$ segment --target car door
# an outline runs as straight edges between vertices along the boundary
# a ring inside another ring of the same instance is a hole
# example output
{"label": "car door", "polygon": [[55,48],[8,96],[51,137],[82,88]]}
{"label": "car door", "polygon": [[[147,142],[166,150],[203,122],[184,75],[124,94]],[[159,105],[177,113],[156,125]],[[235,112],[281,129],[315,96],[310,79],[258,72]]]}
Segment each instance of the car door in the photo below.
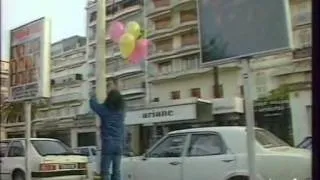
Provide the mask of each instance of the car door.
{"label": "car door", "polygon": [[177,135],[170,135],[163,139],[158,143],[148,152],[147,152],[145,156],[141,158],[138,158],[135,164],[134,169],[134,179],[139,180],[147,179],[158,180],[180,180],[182,177],[181,171],[182,165],[182,157],[186,142],[186,134],[181,134]]}
{"label": "car door", "polygon": [[9,180],[10,176],[10,172],[8,171],[7,171],[5,162],[6,162],[7,155],[9,147],[9,142],[7,141],[3,141],[1,142],[0,143],[0,179],[3,180]]}
{"label": "car door", "polygon": [[220,135],[216,133],[206,132],[193,134],[192,133],[189,145],[187,149],[186,155],[184,159],[183,168],[183,180],[207,180],[211,179],[218,180],[225,180],[228,175],[235,170],[236,166],[235,156],[233,154],[229,153]]}
{"label": "car door", "polygon": [[12,141],[9,146],[7,157],[6,157],[2,159],[2,165],[3,163],[4,167],[2,167],[5,174],[10,175],[2,180],[10,180],[11,178],[11,174],[15,168],[19,168],[23,170],[26,168],[24,168],[25,166],[24,155],[25,153],[23,144],[19,141]]}

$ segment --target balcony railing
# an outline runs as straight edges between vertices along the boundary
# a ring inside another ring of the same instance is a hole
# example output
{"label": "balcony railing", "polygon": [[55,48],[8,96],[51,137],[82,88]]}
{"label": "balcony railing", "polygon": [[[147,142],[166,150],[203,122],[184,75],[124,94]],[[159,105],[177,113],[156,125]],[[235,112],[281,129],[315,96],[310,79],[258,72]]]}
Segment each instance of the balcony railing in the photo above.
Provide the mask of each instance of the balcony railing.
{"label": "balcony railing", "polygon": [[58,60],[52,60],[52,63],[53,69],[60,68],[60,67],[64,67],[76,64],[85,62],[85,58],[83,55],[82,57],[68,58],[62,58]]}
{"label": "balcony railing", "polygon": [[121,87],[121,91],[120,89],[122,95],[128,95],[137,94],[141,94],[145,93],[145,83],[141,82],[142,83],[132,84],[128,84],[127,86],[125,85]]}
{"label": "balcony railing", "polygon": [[83,99],[81,94],[79,93],[71,93],[67,94],[56,96],[51,97],[51,103],[54,104],[67,102],[76,101],[82,101]]}
{"label": "balcony railing", "polygon": [[159,58],[161,57],[168,56],[180,53],[179,56],[181,56],[185,55],[185,51],[186,53],[190,53],[193,50],[199,50],[199,44],[191,44],[187,45],[185,44],[180,47],[176,48],[168,49],[165,51],[162,50],[164,49],[156,50],[149,56],[149,59]]}

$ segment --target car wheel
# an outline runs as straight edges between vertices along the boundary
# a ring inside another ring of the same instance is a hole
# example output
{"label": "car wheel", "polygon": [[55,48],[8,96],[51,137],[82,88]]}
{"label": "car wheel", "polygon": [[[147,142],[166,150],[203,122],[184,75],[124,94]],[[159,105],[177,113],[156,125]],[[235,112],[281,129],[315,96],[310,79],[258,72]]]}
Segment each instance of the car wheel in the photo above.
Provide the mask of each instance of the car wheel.
{"label": "car wheel", "polygon": [[25,176],[24,172],[23,172],[19,170],[17,171],[15,171],[12,176],[12,180],[25,180]]}
{"label": "car wheel", "polygon": [[246,176],[236,176],[229,179],[230,180],[248,180],[250,179]]}

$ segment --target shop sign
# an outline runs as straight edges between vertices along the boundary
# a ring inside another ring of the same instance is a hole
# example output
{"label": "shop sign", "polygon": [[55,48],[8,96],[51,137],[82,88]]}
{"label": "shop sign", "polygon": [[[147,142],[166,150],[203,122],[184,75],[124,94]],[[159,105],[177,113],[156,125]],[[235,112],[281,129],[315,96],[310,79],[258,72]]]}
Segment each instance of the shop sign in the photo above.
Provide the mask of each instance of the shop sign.
{"label": "shop sign", "polygon": [[190,120],[197,119],[196,108],[196,103],[192,104],[187,104],[171,106],[162,107],[158,107],[134,111],[130,111],[126,113],[126,117],[125,122],[126,125],[143,124],[148,124],[164,122],[175,121],[186,120]]}
{"label": "shop sign", "polygon": [[290,100],[272,100],[268,101],[256,101],[254,105],[254,107],[255,113],[257,117],[272,117],[281,116],[286,113],[288,112],[286,111],[290,108],[289,101]]}

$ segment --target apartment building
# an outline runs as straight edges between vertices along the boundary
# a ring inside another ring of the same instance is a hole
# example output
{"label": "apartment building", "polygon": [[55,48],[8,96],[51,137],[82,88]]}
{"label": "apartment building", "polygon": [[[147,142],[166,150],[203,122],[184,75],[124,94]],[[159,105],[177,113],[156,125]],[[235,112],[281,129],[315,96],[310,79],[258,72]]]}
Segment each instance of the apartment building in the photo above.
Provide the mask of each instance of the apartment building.
{"label": "apartment building", "polygon": [[[1,94],[0,105],[1,111],[4,107],[4,103],[8,96],[9,90],[8,92],[9,84],[9,65],[8,61],[4,61],[2,60],[0,61],[1,65],[0,73],[1,83]],[[4,132],[4,128],[1,124],[0,127],[0,139],[2,139],[6,137]],[[0,123],[3,124],[3,121]],[[3,118],[0,119],[3,120]]]}
{"label": "apartment building", "polygon": [[[57,138],[63,141],[67,144],[71,144],[70,133],[72,128],[79,126],[78,121],[83,114],[87,114],[89,109],[87,101],[89,85],[86,79],[85,73],[87,69],[85,56],[86,54],[85,50],[86,38],[79,36],[72,36],[72,37],[64,39],[51,45],[51,98],[39,100],[33,103],[32,110],[33,122],[32,126],[33,136],[40,137],[46,137]],[[13,113],[19,115],[18,117],[9,115],[5,125],[5,131],[8,138],[19,137],[24,137],[24,120],[22,111],[18,110],[14,110],[21,113]]]}
{"label": "apartment building", "polygon": [[[117,79],[119,88],[126,101],[128,108],[132,106],[139,106],[145,104],[145,84],[144,67],[142,64],[132,65],[127,62],[120,55],[120,51],[117,45],[113,43],[108,35],[106,33],[106,54],[105,58],[106,64],[106,82],[110,76]],[[143,10],[142,1],[138,0],[120,1],[106,0],[106,30],[109,29],[110,22],[117,20],[126,23],[130,21],[136,21],[143,26]],[[95,92],[96,85],[95,68],[96,61],[95,57],[96,53],[96,26],[97,14],[96,1],[89,1],[86,8],[87,14],[87,44],[86,49],[88,53],[87,58],[87,62],[88,68],[87,73],[90,92]],[[95,145],[95,136],[96,130],[94,122],[94,116],[90,116],[86,118],[93,120],[89,123],[85,126],[87,127],[76,128],[72,131],[73,147],[87,145]]]}
{"label": "apartment building", "polygon": [[1,106],[4,103],[8,96],[9,90],[9,63],[10,62],[6,61],[1,60],[0,63],[1,63],[1,67],[0,71],[1,70],[0,74],[1,82]]}

